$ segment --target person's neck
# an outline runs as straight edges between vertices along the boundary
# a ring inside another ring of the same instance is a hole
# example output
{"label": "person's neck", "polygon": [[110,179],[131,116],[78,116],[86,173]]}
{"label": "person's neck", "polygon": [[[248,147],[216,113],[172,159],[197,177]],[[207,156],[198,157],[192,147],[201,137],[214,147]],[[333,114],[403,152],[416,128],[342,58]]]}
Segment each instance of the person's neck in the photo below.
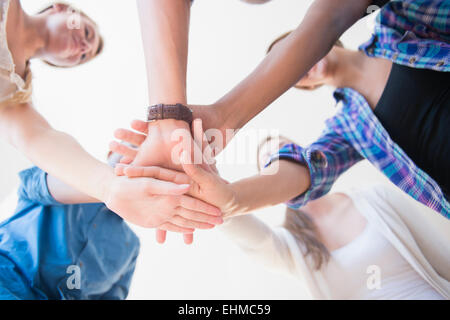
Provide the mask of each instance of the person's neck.
{"label": "person's neck", "polygon": [[23,48],[23,55],[26,62],[33,58],[36,58],[42,55],[45,49],[48,42],[48,34],[46,24],[46,19],[44,15],[31,16],[24,12],[20,5],[20,1],[17,1],[18,9],[18,21],[17,28],[19,37],[20,47]]}
{"label": "person's neck", "polygon": [[342,205],[346,205],[342,200],[346,198],[341,195],[337,193],[333,193],[325,196],[319,199],[310,202],[301,209],[306,213],[312,218],[316,225],[328,219],[326,218],[331,218],[342,209]]}
{"label": "person's neck", "polygon": [[359,51],[354,51],[343,49],[338,47],[330,54],[330,75],[328,84],[338,88],[349,87],[358,91],[359,87],[363,83],[365,66],[367,57]]}

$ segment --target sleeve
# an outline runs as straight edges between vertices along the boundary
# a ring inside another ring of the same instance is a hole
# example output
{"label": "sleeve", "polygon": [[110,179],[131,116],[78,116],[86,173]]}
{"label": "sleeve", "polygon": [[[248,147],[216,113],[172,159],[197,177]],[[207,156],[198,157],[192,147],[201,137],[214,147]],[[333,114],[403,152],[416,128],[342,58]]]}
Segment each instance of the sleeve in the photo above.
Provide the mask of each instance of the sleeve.
{"label": "sleeve", "polygon": [[258,218],[250,214],[251,215],[240,216],[228,219],[220,228],[223,233],[252,259],[262,264],[266,267],[275,271],[285,273],[294,274],[296,270],[293,256],[290,249],[282,228],[271,228]]}
{"label": "sleeve", "polygon": [[266,166],[277,160],[288,160],[293,161],[305,166],[309,169],[311,181],[311,186],[306,192],[287,203],[290,208],[297,209],[305,205],[310,201],[317,199],[328,193],[339,176],[355,164],[363,159],[363,158],[351,144],[350,142],[327,127],[317,141],[305,148],[294,144],[290,144],[286,145],[275,154],[271,156],[269,163]]}
{"label": "sleeve", "polygon": [[33,167],[19,173],[21,184],[19,188],[18,193],[19,200],[24,201],[28,201],[41,204],[42,205],[61,205],[61,203],[57,202],[51,195],[48,189],[47,180],[47,173],[43,171],[37,167]]}
{"label": "sleeve", "polygon": [[[28,103],[31,101],[32,89],[32,74],[29,65],[27,65],[25,81],[16,74],[10,74],[2,68],[0,68],[0,108],[9,105]],[[0,56],[4,53],[0,52]]]}
{"label": "sleeve", "polygon": [[128,265],[127,269],[121,277],[120,280],[115,283],[110,290],[101,296],[100,300],[123,300],[127,298],[132,278],[134,274],[135,269],[138,255],[136,254],[133,259],[131,263]]}
{"label": "sleeve", "polygon": [[374,0],[370,3],[372,4],[366,9],[368,10],[364,13],[363,17],[367,17],[366,16],[371,14],[378,9],[380,9],[389,2],[391,1],[389,0]]}

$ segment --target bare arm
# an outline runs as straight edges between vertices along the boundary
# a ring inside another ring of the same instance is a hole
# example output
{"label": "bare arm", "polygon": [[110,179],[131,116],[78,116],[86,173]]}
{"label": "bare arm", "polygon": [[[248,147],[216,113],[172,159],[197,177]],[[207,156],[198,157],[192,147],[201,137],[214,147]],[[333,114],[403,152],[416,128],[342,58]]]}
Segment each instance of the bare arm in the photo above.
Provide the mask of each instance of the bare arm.
{"label": "bare arm", "polygon": [[202,228],[209,227],[212,220],[217,223],[216,217],[220,214],[219,210],[201,201],[184,196],[188,189],[189,185],[165,181],[160,176],[161,170],[154,170],[152,175],[142,179],[129,179],[122,177],[116,177],[112,168],[90,156],[77,142],[74,138],[62,132],[54,130],[37,111],[28,104],[4,106],[0,110],[0,135],[5,137],[38,167],[89,197],[85,198],[78,193],[77,200],[82,201],[98,199],[129,222],[145,227],[162,227],[166,230],[181,232],[192,232],[193,228]]}
{"label": "bare arm", "polygon": [[81,191],[95,199],[105,199],[105,187],[114,177],[113,171],[105,164],[93,158],[78,144],[74,138],[62,132],[57,131],[50,127],[47,121],[29,104],[23,104],[2,108],[0,114],[0,129],[1,135],[8,138],[9,142],[19,150],[36,165],[55,177],[58,177],[67,184],[76,189]]}
{"label": "bare arm", "polygon": [[[304,193],[310,186],[310,174],[308,169],[304,166],[300,164],[285,160],[275,161],[258,175],[229,184],[225,182],[216,174],[205,171],[199,166],[192,163],[187,153],[183,153],[182,161],[184,171],[193,181],[189,192],[192,196],[219,207],[226,217],[239,216],[266,207],[275,205],[286,202]],[[140,172],[136,169],[136,173],[131,173],[130,176],[141,176]]]}
{"label": "bare arm", "polygon": [[205,129],[214,128],[227,129],[225,128],[239,129],[295,84],[323,57],[327,54],[334,44],[345,31],[363,16],[372,0],[316,0],[309,9],[304,19],[295,31],[269,53],[256,69],[230,92],[216,102],[214,112],[218,112],[219,116],[208,116],[203,108],[199,108],[196,116],[204,119]]}
{"label": "bare arm", "polygon": [[280,228],[275,228],[266,224],[255,215],[250,214],[229,219],[219,228],[228,238],[238,246],[253,260],[275,271],[295,275],[296,271],[294,256],[300,256],[290,250],[287,239],[287,231]]}
{"label": "bare arm", "polygon": [[[231,210],[227,212],[227,216],[233,216],[245,214],[262,208],[275,205],[286,202],[304,193],[310,187],[310,175],[309,171],[306,167],[290,161],[281,160],[274,163],[266,169],[262,171],[260,175],[240,180],[231,184],[231,188],[235,197]],[[276,174],[265,174],[265,171],[271,171],[278,165],[278,170]]]}
{"label": "bare arm", "polygon": [[[243,179],[231,184],[227,183],[215,173],[206,171],[199,165],[193,165],[189,152],[185,151],[181,155],[182,167],[191,180],[190,195],[219,207],[226,216],[241,215],[264,207],[276,205],[292,199],[302,194],[310,188],[311,182],[311,176],[308,168],[302,164],[287,160],[274,161],[270,166],[262,170],[260,174],[249,178]],[[146,168],[138,165],[131,165],[124,170],[124,174],[131,178],[142,177],[146,176]],[[146,137],[128,130],[121,130],[119,137],[130,143],[138,143]],[[116,145],[114,151],[126,157],[135,158],[136,151],[124,145]],[[204,141],[201,122],[197,119],[193,124],[194,136]],[[140,131],[145,131],[145,123],[137,121],[133,129]]]}
{"label": "bare arm", "polygon": [[58,179],[51,175],[47,175],[47,186],[50,193],[54,199],[60,203],[65,204],[95,203],[100,202],[100,201],[85,194],[77,190]]}
{"label": "bare arm", "polygon": [[188,47],[189,24],[191,0],[137,0],[147,69],[149,101],[151,105],[162,103],[170,104],[179,103],[186,104],[187,100],[186,95],[186,78]]}

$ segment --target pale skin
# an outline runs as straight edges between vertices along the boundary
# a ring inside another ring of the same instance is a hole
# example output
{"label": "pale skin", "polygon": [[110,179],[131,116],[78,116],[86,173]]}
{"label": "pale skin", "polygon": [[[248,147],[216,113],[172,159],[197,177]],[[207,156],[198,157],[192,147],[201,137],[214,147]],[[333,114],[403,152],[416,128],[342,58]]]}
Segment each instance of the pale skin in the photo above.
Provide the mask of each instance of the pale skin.
{"label": "pale skin", "polygon": [[[328,53],[338,38],[351,26],[364,15],[371,2],[370,0],[316,0],[309,9],[307,15],[297,29],[277,48],[271,52],[251,74],[228,93],[211,106],[192,106],[195,117],[202,119],[205,130],[218,128],[224,136],[227,129],[239,129],[300,80],[312,66]],[[190,9],[191,2],[187,0],[137,0],[140,18],[146,60],[150,105],[162,103],[186,103],[186,79],[188,44]],[[176,144],[171,138],[171,133],[180,128],[188,130],[187,124],[170,120],[164,120],[151,123],[148,129],[150,137],[157,136],[165,139],[146,139],[136,155],[135,165],[163,165],[168,168],[181,170],[181,166],[173,162],[171,156],[172,149]],[[217,146],[213,144],[213,148],[219,151],[225,146]]]}
{"label": "pale skin", "polygon": [[[103,202],[112,210],[128,221],[143,227],[158,227],[177,232],[192,232],[193,228],[203,228],[213,220],[220,223],[220,210],[204,202],[184,195],[189,189],[189,185],[157,179],[158,175],[133,181],[115,175],[113,169],[89,155],[74,138],[62,132],[53,129],[48,123],[33,107],[31,103],[19,104],[10,103],[0,107],[0,131],[2,136],[25,155],[35,164],[66,185],[72,188],[71,195],[63,195],[61,199],[69,203],[78,202]],[[42,14],[31,16],[24,13],[18,0],[13,0],[9,9],[7,24],[8,44],[19,76],[24,77],[27,61],[35,58],[42,59],[62,67],[69,67],[83,63],[93,58],[98,49],[100,39],[96,25],[86,17],[82,16],[80,29],[69,29],[66,22],[69,14],[65,5],[56,5]]]}
{"label": "pale skin", "polygon": [[[184,173],[179,172],[180,178],[191,180],[191,187],[189,194],[195,197],[209,202],[220,208],[227,218],[246,214],[259,209],[285,202],[295,197],[309,187],[309,174],[307,169],[300,165],[284,160],[279,161],[277,174],[271,175],[266,175],[266,171],[271,171],[271,167],[262,170],[258,175],[235,182],[230,184],[224,181],[216,174],[206,171],[199,166],[193,164],[188,153],[183,153],[182,158]],[[366,220],[357,210],[348,196],[338,193],[325,196],[320,199],[310,202],[301,209],[310,215],[317,229],[318,237],[330,251],[337,249],[349,243],[361,233],[366,224]],[[153,174],[154,169],[150,167],[142,167],[121,165],[117,167],[116,172],[120,175],[126,175],[131,178],[144,177]],[[124,141],[136,144],[144,140],[145,136],[121,128],[119,135]],[[137,151],[122,145],[120,151],[130,157],[135,155]],[[134,128],[145,132],[145,123],[134,121]],[[157,235],[158,242],[164,242],[166,235],[160,231]],[[197,130],[201,130],[201,126],[194,126],[194,135],[202,135]]]}
{"label": "pale skin", "polygon": [[[316,0],[299,26],[281,45],[270,53],[252,73],[232,90],[211,106],[193,106],[195,117],[202,119],[206,131],[211,128],[220,129],[224,134],[226,129],[239,129],[301,79],[311,67],[327,54],[341,34],[364,15],[371,2],[370,0]],[[186,103],[186,74],[188,39],[188,28],[190,12],[190,1],[169,0],[165,1],[153,0],[137,0],[141,20],[149,86],[150,103]],[[161,130],[172,130],[177,127],[161,121]],[[145,143],[141,149],[142,154],[153,147]],[[158,72],[154,70],[163,70],[162,74]]]}
{"label": "pale skin", "polygon": [[[232,188],[232,194],[228,193],[223,197],[234,199],[221,202],[223,200],[212,201],[215,195],[207,194],[208,202],[215,204],[228,216],[243,214],[268,206],[284,202],[304,193],[309,187],[310,175],[308,170],[302,166],[284,161],[280,161],[280,170],[278,174],[273,176],[263,174],[228,185],[212,180],[205,179],[212,173],[203,173],[194,167],[183,165],[183,169],[190,175],[194,169],[200,180],[208,183],[204,190],[223,190],[217,186],[227,189]],[[392,66],[391,62],[387,60],[367,57],[364,53],[334,46],[328,55],[321,59],[294,87],[313,87],[319,85],[327,85],[337,87],[351,87],[365,95],[372,110],[380,98],[385,86]],[[146,141],[146,137],[121,128],[116,133],[117,138],[139,145]],[[114,151],[124,155],[131,160],[138,154],[138,150],[128,148],[123,145],[116,143],[113,147]],[[147,127],[145,122],[135,121],[132,126],[135,130],[146,133]],[[130,168],[124,173],[139,176],[139,173]],[[197,126],[195,121],[193,127],[196,132],[204,130]],[[315,207],[314,202],[305,208]],[[284,40],[274,46],[275,50]],[[326,198],[322,203],[327,203]],[[262,153],[267,158],[267,154]],[[267,170],[271,170],[270,166]]]}

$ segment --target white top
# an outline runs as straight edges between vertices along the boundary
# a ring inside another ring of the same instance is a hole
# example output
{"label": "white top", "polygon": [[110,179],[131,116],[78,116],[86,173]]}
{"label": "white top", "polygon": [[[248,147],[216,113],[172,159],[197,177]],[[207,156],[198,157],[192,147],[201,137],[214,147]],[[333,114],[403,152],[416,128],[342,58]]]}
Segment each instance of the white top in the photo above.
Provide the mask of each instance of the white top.
{"label": "white top", "polygon": [[[335,297],[340,297],[345,293],[344,299],[412,299],[416,300],[431,299],[445,299],[433,287],[424,280],[386,238],[372,224],[368,222],[363,232],[351,242],[345,246],[331,252],[332,259],[342,268],[336,274],[333,269],[324,268],[324,273],[329,273],[328,277],[330,289]],[[342,279],[346,280],[344,292],[342,285]],[[375,284],[376,279],[381,280]]]}
{"label": "white top", "polygon": [[[289,273],[306,281],[309,291],[317,299],[450,299],[449,267],[450,263],[450,224],[448,220],[439,220],[440,227],[421,221],[423,217],[428,222],[440,216],[419,203],[411,199],[396,188],[384,186],[376,186],[364,191],[345,193],[351,198],[358,211],[366,217],[367,224],[363,232],[347,245],[332,252],[329,262],[319,270],[315,270],[312,260],[303,256],[303,248],[295,239],[290,232],[283,228],[271,228],[253,215],[238,217],[228,220],[220,229],[235,242],[248,254],[270,268]],[[409,237],[417,232],[415,227],[406,228],[408,221],[400,223],[394,219],[402,217],[401,210],[406,210],[406,214],[416,220],[422,229],[418,232],[423,236]],[[380,223],[380,218],[386,218],[387,223]]]}
{"label": "white top", "polygon": [[15,66],[12,55],[9,49],[7,41],[7,35],[6,31],[8,14],[10,4],[10,0],[0,0],[0,107],[9,103],[13,104],[16,103],[25,103],[30,101],[31,93],[31,73],[27,65],[26,76],[26,80],[22,79],[15,71]]}

